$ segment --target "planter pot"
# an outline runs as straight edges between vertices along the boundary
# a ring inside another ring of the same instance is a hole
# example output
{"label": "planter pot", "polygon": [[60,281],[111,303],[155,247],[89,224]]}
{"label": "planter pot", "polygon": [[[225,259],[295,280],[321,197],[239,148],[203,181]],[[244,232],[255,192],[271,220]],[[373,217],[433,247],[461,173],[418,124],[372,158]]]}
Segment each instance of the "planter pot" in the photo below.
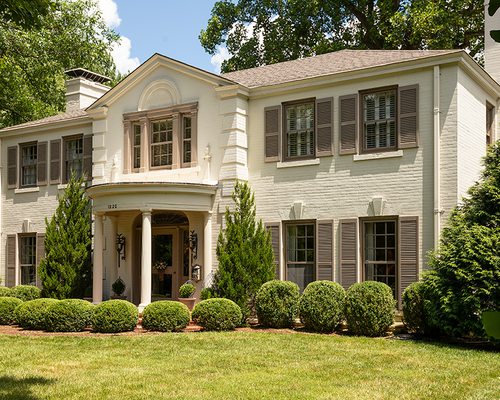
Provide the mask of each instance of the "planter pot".
{"label": "planter pot", "polygon": [[190,311],[193,309],[196,301],[196,298],[178,298],[178,301],[187,306]]}
{"label": "planter pot", "polygon": [[485,332],[486,330],[487,335],[496,339],[500,339],[500,311],[483,311],[481,317],[482,322]]}

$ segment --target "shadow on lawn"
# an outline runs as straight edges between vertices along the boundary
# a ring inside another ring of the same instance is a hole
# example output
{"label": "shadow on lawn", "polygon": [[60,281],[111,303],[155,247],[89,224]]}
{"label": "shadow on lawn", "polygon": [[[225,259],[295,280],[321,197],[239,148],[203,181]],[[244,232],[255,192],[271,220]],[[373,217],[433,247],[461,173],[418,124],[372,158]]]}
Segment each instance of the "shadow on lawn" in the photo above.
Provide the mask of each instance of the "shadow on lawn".
{"label": "shadow on lawn", "polygon": [[0,376],[0,400],[38,400],[41,398],[32,394],[32,387],[35,386],[52,384],[54,380],[34,376],[25,378],[18,378],[10,376]]}

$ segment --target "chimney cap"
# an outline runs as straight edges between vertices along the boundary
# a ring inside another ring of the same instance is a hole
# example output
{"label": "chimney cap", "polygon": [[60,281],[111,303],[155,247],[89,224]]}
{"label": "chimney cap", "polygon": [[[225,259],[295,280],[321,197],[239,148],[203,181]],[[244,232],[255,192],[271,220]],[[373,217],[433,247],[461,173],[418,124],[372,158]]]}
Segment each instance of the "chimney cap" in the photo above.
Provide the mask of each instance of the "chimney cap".
{"label": "chimney cap", "polygon": [[72,78],[76,78],[81,77],[91,81],[103,84],[104,83],[111,81],[111,78],[93,72],[82,68],[77,68],[65,71],[65,73],[68,77]]}

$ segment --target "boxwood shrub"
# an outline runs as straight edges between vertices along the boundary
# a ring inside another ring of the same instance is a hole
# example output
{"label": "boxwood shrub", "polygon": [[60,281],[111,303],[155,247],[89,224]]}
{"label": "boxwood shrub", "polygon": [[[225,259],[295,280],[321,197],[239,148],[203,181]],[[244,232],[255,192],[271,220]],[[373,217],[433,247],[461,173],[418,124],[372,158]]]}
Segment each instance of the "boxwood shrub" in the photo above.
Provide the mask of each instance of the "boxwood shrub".
{"label": "boxwood shrub", "polygon": [[105,301],[95,306],[92,318],[92,327],[94,332],[109,333],[116,333],[120,332],[133,331],[137,324],[138,318],[138,311],[135,305],[125,300],[117,300],[119,299]]}
{"label": "boxwood shrub", "polygon": [[40,298],[41,292],[41,291],[38,287],[31,285],[20,285],[13,287],[11,290],[11,295],[12,297],[16,297],[24,301],[27,301],[36,299]]}
{"label": "boxwood shrub", "polygon": [[14,315],[14,311],[16,307],[23,303],[20,299],[12,297],[0,297],[0,325],[9,325],[15,322]]}
{"label": "boxwood shrub", "polygon": [[200,300],[205,300],[216,297],[216,295],[213,289],[209,287],[205,287],[207,288],[203,288],[200,293]]}
{"label": "boxwood shrub", "polygon": [[256,309],[259,323],[264,326],[276,328],[286,328],[293,327],[294,321],[298,314],[298,309],[300,293],[298,285],[289,281],[271,280],[263,284],[256,295]]}
{"label": "boxwood shrub", "polygon": [[299,305],[299,314],[302,322],[308,330],[319,332],[333,332],[343,319],[345,304],[345,291],[340,284],[327,280],[311,282],[305,289],[300,298]]}
{"label": "boxwood shrub", "polygon": [[185,282],[179,289],[179,297],[182,298],[191,298],[193,294],[194,294],[196,290],[195,286],[191,283]]}
{"label": "boxwood shrub", "polygon": [[384,335],[393,322],[396,302],[393,297],[392,291],[390,287],[384,283],[372,281],[358,282],[349,288],[346,295],[346,318],[349,331],[357,335],[370,336],[380,336]]}
{"label": "boxwood shrub", "polygon": [[241,322],[243,317],[240,307],[231,300],[223,298],[213,298],[211,299],[203,300],[195,306],[192,313],[192,317],[194,321],[208,331],[223,331],[235,329]]}
{"label": "boxwood shrub", "polygon": [[403,321],[408,331],[420,334],[425,334],[425,324],[426,326],[424,304],[425,300],[424,295],[424,282],[414,282],[404,290],[402,301],[403,309]]}
{"label": "boxwood shrub", "polygon": [[0,286],[0,297],[10,297],[12,296],[11,292],[11,288],[2,286]]}
{"label": "boxwood shrub", "polygon": [[24,329],[35,330],[44,330],[47,326],[47,312],[50,306],[59,302],[59,300],[50,298],[41,298],[39,299],[30,300],[20,304],[14,311],[14,318],[16,323]]}
{"label": "boxwood shrub", "polygon": [[142,326],[148,330],[170,332],[178,332],[185,328],[190,323],[190,313],[188,307],[180,302],[164,300],[165,301],[157,301],[152,303],[145,307],[143,311]]}
{"label": "boxwood shrub", "polygon": [[90,323],[94,307],[94,305],[87,301],[79,299],[65,299],[51,305],[47,311],[47,317],[46,330],[56,332],[76,332],[83,331]]}

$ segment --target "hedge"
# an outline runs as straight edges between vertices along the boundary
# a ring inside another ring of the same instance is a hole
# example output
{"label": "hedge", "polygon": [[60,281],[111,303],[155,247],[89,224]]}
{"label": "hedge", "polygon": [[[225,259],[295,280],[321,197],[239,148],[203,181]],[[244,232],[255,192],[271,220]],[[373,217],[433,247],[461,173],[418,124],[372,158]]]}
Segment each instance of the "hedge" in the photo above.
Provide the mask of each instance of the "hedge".
{"label": "hedge", "polygon": [[133,331],[137,324],[138,318],[138,311],[135,305],[125,300],[117,300],[119,299],[105,301],[95,306],[92,318],[92,327],[94,332],[109,333],[116,333],[120,332]]}
{"label": "hedge", "polygon": [[179,302],[165,300],[163,301],[157,301],[152,303],[145,307],[143,311],[142,326],[148,330],[170,332],[178,332],[185,328],[190,323],[190,313],[187,306]]}
{"label": "hedge", "polygon": [[52,305],[51,305],[47,311],[47,317],[46,330],[56,332],[76,332],[83,331],[90,323],[94,308],[93,304],[87,301],[79,299],[66,299]]}
{"label": "hedge", "polygon": [[27,301],[36,299],[40,298],[41,294],[41,290],[37,287],[32,285],[20,285],[13,287],[11,290],[11,295],[12,297],[16,297],[22,300],[23,301]]}
{"label": "hedge", "polygon": [[223,331],[235,329],[241,322],[243,317],[240,307],[234,302],[228,299],[222,298],[213,298],[211,299],[203,300],[195,306],[192,313],[192,317],[194,321],[208,331]]}
{"label": "hedge", "polygon": [[12,297],[0,297],[0,325],[9,325],[15,322],[14,313],[15,309],[21,304],[24,303],[20,299]]}
{"label": "hedge", "polygon": [[297,318],[300,292],[297,284],[289,281],[272,280],[263,284],[259,290],[256,297],[256,309],[259,323],[264,326],[276,328],[286,328],[293,327],[295,318]]}
{"label": "hedge", "polygon": [[44,330],[47,326],[47,313],[49,308],[60,301],[56,299],[46,298],[41,298],[39,299],[31,300],[24,302],[17,307],[14,312],[14,318],[16,323],[24,329],[37,330]]}

